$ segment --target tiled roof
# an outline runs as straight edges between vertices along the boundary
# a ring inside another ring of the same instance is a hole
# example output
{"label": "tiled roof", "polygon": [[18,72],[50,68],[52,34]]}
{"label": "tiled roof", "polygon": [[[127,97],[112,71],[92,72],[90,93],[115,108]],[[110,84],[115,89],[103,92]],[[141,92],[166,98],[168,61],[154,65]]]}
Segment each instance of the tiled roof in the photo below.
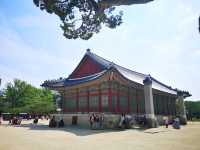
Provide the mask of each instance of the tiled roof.
{"label": "tiled roof", "polygon": [[113,67],[119,71],[124,77],[132,81],[143,85],[143,81],[146,77],[150,76],[150,77],[152,81],[152,87],[155,89],[165,92],[173,94],[177,94],[177,93],[176,89],[172,89],[171,87],[164,84],[160,82],[154,78],[147,74],[140,73],[126,68],[116,64],[101,57],[89,51],[85,54],[87,55],[103,65],[108,68],[112,66]]}
{"label": "tiled roof", "polygon": [[[175,89],[159,81],[150,75],[137,72],[126,68],[116,64],[97,55],[91,52],[88,49],[84,57],[86,56],[90,57],[93,61],[97,62],[104,70],[102,72],[88,76],[80,78],[76,78],[72,79],[67,78],[60,80],[47,81],[42,84],[42,86],[47,87],[55,87],[68,86],[75,85],[94,80],[100,77],[107,71],[112,67],[116,69],[123,77],[129,80],[140,84],[143,85],[143,82],[146,77],[149,77],[152,81],[152,88],[157,90],[173,94],[178,94],[176,93],[181,92],[181,90]],[[186,96],[191,96],[189,93],[184,91],[184,93],[187,93]]]}

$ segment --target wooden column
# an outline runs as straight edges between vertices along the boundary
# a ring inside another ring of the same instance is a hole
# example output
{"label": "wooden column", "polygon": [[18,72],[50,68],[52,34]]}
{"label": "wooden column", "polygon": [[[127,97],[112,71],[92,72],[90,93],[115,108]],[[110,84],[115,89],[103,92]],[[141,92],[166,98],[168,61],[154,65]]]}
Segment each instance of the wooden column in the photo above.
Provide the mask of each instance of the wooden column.
{"label": "wooden column", "polygon": [[173,108],[173,115],[177,115],[177,111],[176,108],[177,110],[176,105],[176,98],[173,98],[172,102],[173,100],[173,104],[171,105],[173,105],[172,110]]}
{"label": "wooden column", "polygon": [[62,95],[62,104],[61,105],[63,106],[61,106],[63,110],[63,112],[66,112],[67,111],[65,105],[65,100],[66,102],[65,95],[65,88],[64,91]]}
{"label": "wooden column", "polygon": [[101,87],[99,87],[99,112],[102,112],[102,100],[101,91]]}
{"label": "wooden column", "polygon": [[157,111],[157,109],[156,106],[157,108],[156,103],[156,96],[157,95],[153,94],[153,98],[154,108],[154,112],[156,115]]}
{"label": "wooden column", "polygon": [[109,80],[109,87],[108,92],[109,106],[109,111],[112,112],[112,95],[111,86],[111,82]]}
{"label": "wooden column", "polygon": [[128,101],[127,112],[130,113],[130,87],[128,87],[128,93],[127,98],[128,96]]}
{"label": "wooden column", "polygon": [[117,107],[116,112],[119,113],[120,111],[120,99],[119,95],[120,89],[120,85],[118,85],[117,92]]}
{"label": "wooden column", "polygon": [[156,115],[160,114],[159,113],[159,109],[158,100],[158,95],[156,93],[156,97],[155,95],[156,99],[155,98],[156,107]]}
{"label": "wooden column", "polygon": [[169,104],[170,96],[168,96],[167,99],[167,114],[170,115]]}
{"label": "wooden column", "polygon": [[168,100],[168,105],[169,115],[172,115],[171,108],[171,97],[169,95]]}
{"label": "wooden column", "polygon": [[79,89],[77,89],[76,92],[76,112],[79,112]]}
{"label": "wooden column", "polygon": [[162,96],[161,100],[162,108],[162,115],[165,115],[165,100],[163,99],[165,99],[163,95]]}
{"label": "wooden column", "polygon": [[136,88],[136,109],[137,115],[139,112],[139,101],[138,90]]}
{"label": "wooden column", "polygon": [[60,106],[63,112],[64,112],[64,92],[59,94],[61,94],[61,99]]}
{"label": "wooden column", "polygon": [[163,95],[163,101],[162,99],[163,107],[163,114],[166,115],[166,109],[167,111],[166,106],[166,97],[167,96]]}
{"label": "wooden column", "polygon": [[90,109],[89,104],[89,98],[90,94],[89,89],[88,87],[87,94],[87,112],[91,111],[90,110],[89,107]]}

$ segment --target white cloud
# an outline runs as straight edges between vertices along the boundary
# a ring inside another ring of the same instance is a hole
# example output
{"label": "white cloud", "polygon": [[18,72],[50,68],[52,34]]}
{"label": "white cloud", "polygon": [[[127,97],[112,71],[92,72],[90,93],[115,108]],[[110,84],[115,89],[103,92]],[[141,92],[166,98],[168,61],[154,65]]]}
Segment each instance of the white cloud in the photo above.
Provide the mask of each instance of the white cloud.
{"label": "white cloud", "polygon": [[[6,19],[4,18],[5,20],[2,19],[3,24],[0,24],[0,71],[3,84],[4,86],[8,81],[12,81],[12,79],[17,78],[28,81],[30,83],[35,84],[33,85],[38,86],[45,80],[51,78],[55,78],[61,76],[67,77],[67,70],[69,69],[63,70],[61,69],[66,68],[71,68],[71,61],[70,59],[66,60],[66,56],[58,56],[53,52],[51,52],[47,49],[39,49],[26,43],[17,32],[7,25]],[[49,72],[50,69],[52,72]],[[36,26],[38,25],[34,25],[34,27]],[[55,72],[58,71],[58,73]]]}
{"label": "white cloud", "polygon": [[59,18],[52,14],[53,15],[49,14],[45,13],[46,12],[40,12],[43,13],[39,16],[31,15],[22,16],[11,19],[13,20],[10,21],[19,27],[22,28],[36,28],[40,29],[41,28],[45,28],[43,27],[50,29],[56,25],[59,25],[57,24],[61,22],[60,21]]}

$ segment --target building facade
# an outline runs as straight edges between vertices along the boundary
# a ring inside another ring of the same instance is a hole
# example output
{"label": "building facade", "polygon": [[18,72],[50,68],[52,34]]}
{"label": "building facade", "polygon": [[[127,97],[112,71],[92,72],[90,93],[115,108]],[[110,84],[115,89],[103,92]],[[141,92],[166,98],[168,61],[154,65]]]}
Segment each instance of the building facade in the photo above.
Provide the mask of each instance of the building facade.
{"label": "building facade", "polygon": [[[154,127],[160,116],[177,116],[176,103],[177,98],[182,101],[187,97],[191,96],[188,92],[175,89],[160,82],[150,75],[144,74],[125,68],[103,58],[93,53],[88,49],[85,55],[82,59],[78,65],[68,78],[61,78],[57,80],[45,81],[42,86],[59,92],[62,98],[61,107],[64,114],[85,114],[93,112],[102,112],[106,114],[118,115],[122,113],[140,116],[143,115],[145,116],[150,127]],[[185,111],[182,112],[182,118],[186,124],[186,118]],[[184,102],[182,108],[184,109]]]}

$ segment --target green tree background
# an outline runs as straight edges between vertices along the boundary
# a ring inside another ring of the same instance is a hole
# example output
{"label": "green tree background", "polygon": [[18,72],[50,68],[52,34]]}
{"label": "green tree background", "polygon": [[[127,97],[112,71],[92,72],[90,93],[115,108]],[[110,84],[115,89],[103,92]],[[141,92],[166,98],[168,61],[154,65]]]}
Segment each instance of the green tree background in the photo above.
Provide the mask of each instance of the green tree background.
{"label": "green tree background", "polygon": [[200,101],[185,101],[186,110],[187,112],[187,116],[189,120],[196,119],[200,119]]}
{"label": "green tree background", "polygon": [[6,87],[3,91],[4,94],[0,97],[0,112],[20,113],[21,112],[35,114],[40,114],[49,113],[55,111],[55,105],[54,96],[50,90],[46,89],[40,89],[33,86],[23,81],[16,79],[15,79],[13,83],[8,83]]}

